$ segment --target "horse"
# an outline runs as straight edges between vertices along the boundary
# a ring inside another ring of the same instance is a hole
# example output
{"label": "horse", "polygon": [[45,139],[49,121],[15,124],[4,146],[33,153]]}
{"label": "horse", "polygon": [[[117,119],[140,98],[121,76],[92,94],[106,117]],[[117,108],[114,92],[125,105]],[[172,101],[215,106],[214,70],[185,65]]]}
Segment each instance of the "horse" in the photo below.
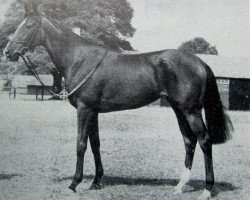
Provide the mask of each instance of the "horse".
{"label": "horse", "polygon": [[[78,130],[76,154],[77,158],[75,174],[69,188],[75,192],[77,185],[83,180],[83,171],[84,155],[87,148],[87,140],[89,139],[95,163],[95,176],[90,189],[101,189],[101,179],[103,175],[103,169],[100,152],[100,145],[98,125],[98,114],[142,107],[164,96],[169,102],[175,113],[185,146],[185,157],[184,168],[179,182],[174,189],[174,194],[183,193],[183,187],[189,182],[196,145],[198,142],[204,155],[205,169],[205,187],[198,199],[211,199],[211,191],[214,184],[214,177],[212,153],[212,145],[224,143],[230,139],[233,128],[230,118],[226,113],[221,101],[215,77],[209,66],[195,55],[173,49],[137,54],[128,54],[109,49],[104,46],[94,44],[77,35],[56,21],[40,15],[36,4],[32,1],[25,1],[25,19],[19,26],[3,52],[9,60],[16,61],[28,51],[32,51],[38,46],[43,46],[47,51],[56,68],[65,79],[65,86],[70,95],[68,99],[71,105],[77,109],[77,126]],[[205,121],[202,116],[203,108],[205,113]]]}

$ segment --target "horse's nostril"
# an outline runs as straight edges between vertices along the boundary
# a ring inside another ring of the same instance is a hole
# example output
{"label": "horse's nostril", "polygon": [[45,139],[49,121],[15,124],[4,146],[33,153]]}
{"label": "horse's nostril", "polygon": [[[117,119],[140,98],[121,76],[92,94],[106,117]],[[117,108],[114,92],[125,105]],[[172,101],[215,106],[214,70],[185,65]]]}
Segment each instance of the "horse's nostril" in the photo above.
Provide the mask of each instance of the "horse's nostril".
{"label": "horse's nostril", "polygon": [[28,50],[29,49],[25,47],[21,49],[21,54],[24,55]]}
{"label": "horse's nostril", "polygon": [[20,53],[19,55],[19,53],[15,53],[11,56],[8,56],[12,58],[10,59],[13,61],[18,61]]}
{"label": "horse's nostril", "polygon": [[4,52],[6,56],[9,56],[10,54],[10,50],[5,50],[5,52]]}

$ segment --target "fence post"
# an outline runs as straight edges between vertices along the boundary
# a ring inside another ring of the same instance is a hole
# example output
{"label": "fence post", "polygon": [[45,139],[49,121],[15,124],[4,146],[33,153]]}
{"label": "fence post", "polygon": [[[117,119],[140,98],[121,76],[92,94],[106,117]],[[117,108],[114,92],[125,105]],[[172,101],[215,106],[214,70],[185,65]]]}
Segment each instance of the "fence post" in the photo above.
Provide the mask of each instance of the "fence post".
{"label": "fence post", "polygon": [[38,89],[36,87],[36,100],[38,100]]}
{"label": "fence post", "polygon": [[12,87],[10,87],[9,92],[9,99],[11,99],[11,93]]}
{"label": "fence post", "polygon": [[41,93],[42,97],[42,101],[43,101],[44,95],[44,87],[42,85],[42,95]]}
{"label": "fence post", "polygon": [[16,99],[16,88],[14,86],[14,99]]}

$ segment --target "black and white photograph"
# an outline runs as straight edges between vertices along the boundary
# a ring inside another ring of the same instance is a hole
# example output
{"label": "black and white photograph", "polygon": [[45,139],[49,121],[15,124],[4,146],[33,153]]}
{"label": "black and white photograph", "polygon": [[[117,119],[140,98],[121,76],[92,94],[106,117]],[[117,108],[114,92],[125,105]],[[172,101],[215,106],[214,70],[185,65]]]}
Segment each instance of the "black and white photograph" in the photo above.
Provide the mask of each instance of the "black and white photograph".
{"label": "black and white photograph", "polygon": [[250,0],[45,0],[0,0],[0,200],[50,199],[123,200],[216,200],[249,200],[250,192],[250,95]]}

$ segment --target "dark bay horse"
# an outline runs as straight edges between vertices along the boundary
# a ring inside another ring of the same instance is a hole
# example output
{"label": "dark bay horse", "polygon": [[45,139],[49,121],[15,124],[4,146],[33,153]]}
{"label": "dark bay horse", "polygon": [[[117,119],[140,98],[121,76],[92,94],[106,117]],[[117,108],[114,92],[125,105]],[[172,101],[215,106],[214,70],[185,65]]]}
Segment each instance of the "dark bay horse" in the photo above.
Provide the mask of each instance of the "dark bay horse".
{"label": "dark bay horse", "polygon": [[[40,16],[36,6],[32,1],[25,4],[26,18],[19,26],[9,43],[4,51],[6,57],[13,61],[17,61],[20,55],[39,46],[44,46],[61,75],[65,78],[67,92],[75,91],[69,97],[69,101],[77,110],[78,123],[77,156],[76,171],[72,182],[69,188],[75,191],[76,186],[83,180],[83,170],[84,156],[87,146],[87,140],[89,139],[95,162],[96,174],[91,188],[97,189],[101,187],[100,182],[103,175],[103,168],[101,160],[98,124],[98,113],[137,108],[148,104],[164,96],[168,99],[176,115],[184,141],[186,152],[183,174],[179,183],[174,189],[174,193],[181,193],[184,185],[189,181],[195,148],[198,142],[204,154],[206,181],[205,189],[198,199],[209,199],[211,195],[211,190],[214,183],[214,177],[212,155],[212,145],[226,142],[230,137],[232,126],[231,122],[224,111],[214,75],[209,67],[204,62],[194,55],[174,50],[168,50],[139,54],[124,54],[90,43],[61,25],[57,22]],[[206,125],[202,117],[203,107],[205,111]],[[85,83],[79,86],[79,82],[89,76]]]}

